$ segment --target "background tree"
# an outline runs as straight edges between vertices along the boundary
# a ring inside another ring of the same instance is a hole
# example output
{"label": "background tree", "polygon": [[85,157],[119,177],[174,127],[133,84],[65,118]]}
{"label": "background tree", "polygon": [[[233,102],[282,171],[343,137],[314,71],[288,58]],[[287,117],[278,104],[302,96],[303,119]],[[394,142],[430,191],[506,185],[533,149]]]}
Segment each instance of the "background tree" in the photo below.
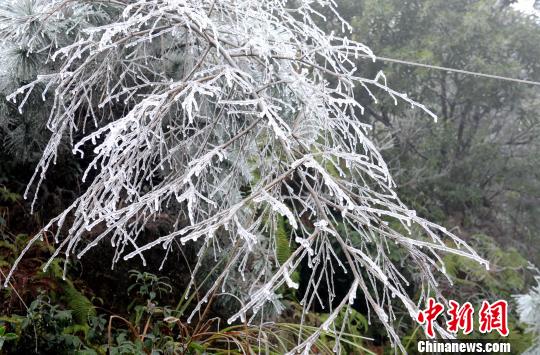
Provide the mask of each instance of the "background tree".
{"label": "background tree", "polygon": [[[539,228],[537,215],[540,204],[539,166],[538,154],[540,121],[538,117],[539,87],[399,64],[380,63],[372,64],[366,75],[384,68],[389,82],[425,103],[441,118],[437,124],[426,120],[417,113],[384,98],[378,104],[366,103],[366,109],[374,126],[390,166],[394,171],[400,190],[411,205],[437,221],[460,226],[465,233],[486,232],[505,245],[518,245],[532,261],[539,262],[540,251],[531,246]],[[526,17],[507,7],[504,11],[493,11],[492,1],[410,1],[406,3],[388,0],[384,1],[364,1],[353,11],[348,12],[355,30],[353,38],[369,43],[380,56],[408,60],[446,67],[532,80],[540,79],[538,43],[540,39],[540,28],[534,18]]]}

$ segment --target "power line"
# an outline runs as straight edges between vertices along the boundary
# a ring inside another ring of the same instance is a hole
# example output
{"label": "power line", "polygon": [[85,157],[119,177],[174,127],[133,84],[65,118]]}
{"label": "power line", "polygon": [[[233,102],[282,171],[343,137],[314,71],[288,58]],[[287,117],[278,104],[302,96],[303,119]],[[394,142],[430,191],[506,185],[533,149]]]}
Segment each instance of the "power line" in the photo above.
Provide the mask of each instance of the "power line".
{"label": "power line", "polygon": [[[376,60],[378,60],[408,65],[426,68],[445,71],[477,76],[482,77],[500,80],[515,82],[525,84],[540,86],[540,82],[533,81],[521,79],[512,78],[496,75],[475,72],[459,69],[445,67],[426,64],[396,59],[376,56]],[[361,54],[359,56],[372,59],[373,57],[366,55]]]}

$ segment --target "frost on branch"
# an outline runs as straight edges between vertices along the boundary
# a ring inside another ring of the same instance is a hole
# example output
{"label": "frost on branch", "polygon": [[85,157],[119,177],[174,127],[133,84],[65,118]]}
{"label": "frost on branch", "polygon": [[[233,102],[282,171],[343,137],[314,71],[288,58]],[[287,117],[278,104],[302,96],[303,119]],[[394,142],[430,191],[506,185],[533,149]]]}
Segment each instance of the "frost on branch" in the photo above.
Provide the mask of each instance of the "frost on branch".
{"label": "frost on branch", "polygon": [[518,310],[520,321],[526,325],[528,332],[532,333],[534,341],[533,346],[525,353],[531,355],[540,353],[540,277],[536,276],[537,285],[531,288],[531,289],[527,294],[515,296],[516,302],[518,306]]}
{"label": "frost on branch", "polygon": [[[396,297],[414,318],[419,308],[403,289],[408,282],[389,258],[388,248],[395,244],[408,254],[408,262],[419,270],[423,286],[422,298],[437,287],[433,271],[445,271],[439,253],[452,252],[484,262],[471,248],[448,231],[417,216],[400,201],[395,192],[395,184],[377,148],[369,138],[369,126],[361,122],[362,107],[353,96],[355,86],[375,100],[375,93],[389,95],[433,115],[428,109],[386,86],[383,73],[372,79],[356,75],[355,60],[359,54],[373,56],[370,50],[360,43],[323,33],[314,22],[320,7],[335,7],[331,1],[144,0],[103,2],[102,9],[111,17],[104,23],[84,26],[74,40],[49,55],[58,68],[15,92],[8,98],[16,102],[43,83],[51,92],[52,108],[47,126],[53,134],[29,186],[39,186],[56,157],[61,140],[68,139],[76,156],[94,150],[83,178],[89,187],[70,207],[44,227],[43,232],[56,230],[56,255],[80,258],[96,244],[110,244],[116,251],[114,262],[139,257],[145,264],[145,251],[154,247],[164,248],[164,259],[175,242],[194,243],[201,252],[191,280],[197,280],[202,258],[208,253],[227,259],[227,266],[192,315],[220,288],[221,293],[236,293],[237,283],[227,281],[239,275],[250,280],[241,300],[242,304],[229,321],[257,322],[266,317],[264,305],[275,301],[279,286],[298,287],[291,277],[304,258],[312,271],[302,303],[306,312],[316,302],[326,306],[330,315],[319,331],[290,351],[307,353],[321,331],[339,332],[332,321],[358,297],[364,299],[395,341],[399,339],[392,326]],[[164,212],[177,214],[177,229],[146,244],[139,240],[145,225]],[[291,227],[290,242],[294,250],[286,262],[276,262],[277,218],[285,218]],[[336,299],[332,276],[337,272],[351,273],[355,279],[343,299]],[[79,2],[51,2],[49,9],[66,12]],[[98,225],[105,227],[103,232],[89,240],[88,234]],[[327,296],[319,294],[319,285],[329,291]],[[56,21],[48,12],[42,21]],[[69,228],[60,228],[69,220]]]}

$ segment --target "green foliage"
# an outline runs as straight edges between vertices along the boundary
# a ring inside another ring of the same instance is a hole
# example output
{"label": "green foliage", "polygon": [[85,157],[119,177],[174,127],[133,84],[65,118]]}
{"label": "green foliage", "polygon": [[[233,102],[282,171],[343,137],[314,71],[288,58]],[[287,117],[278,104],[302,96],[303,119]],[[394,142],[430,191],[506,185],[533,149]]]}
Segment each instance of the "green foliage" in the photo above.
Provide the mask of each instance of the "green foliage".
{"label": "green foliage", "polygon": [[[56,294],[56,301],[42,293],[31,303],[25,316],[0,317],[0,325],[5,324],[4,328],[14,329],[14,333],[6,333],[6,340],[13,340],[8,343],[7,353],[33,353],[37,348],[39,353],[72,354],[153,354],[165,353],[206,354],[210,353],[236,354],[255,353],[282,354],[296,345],[300,325],[285,321],[264,324],[260,326],[243,324],[223,327],[217,318],[201,319],[193,324],[188,323],[183,319],[184,311],[157,305],[157,299],[172,291],[168,279],[149,273],[141,273],[134,270],[129,274],[134,281],[126,295],[131,293],[136,295],[125,316],[113,315],[106,319],[103,314],[97,314],[94,308],[86,311],[86,300],[84,307],[86,316],[83,324],[76,317],[78,303],[69,298],[85,297],[75,287],[71,280],[64,280],[63,288],[68,291],[71,287],[78,292],[80,296],[68,296],[64,290]],[[347,313],[343,312],[338,315],[336,325],[345,331],[339,339],[333,332],[325,331],[320,339],[314,344],[314,351],[323,354],[331,354],[337,341],[341,343],[343,353],[373,354],[365,345],[363,334],[368,328],[367,320],[363,315],[351,309]],[[302,328],[302,340],[311,336],[329,315],[314,316],[313,325],[305,324]],[[62,274],[59,264],[53,263],[49,272],[42,275],[54,278]]]}
{"label": "green foliage", "polygon": [[[340,341],[341,350],[341,354],[376,354],[371,350],[373,346],[369,342],[370,330],[373,330],[373,324],[370,325],[366,317],[354,308],[350,307],[337,314],[335,326],[335,330],[343,330],[342,336],[338,339],[331,329],[327,331],[323,331],[322,335],[316,345],[316,347],[321,353],[328,354],[332,353],[337,341]],[[279,328],[283,328],[292,330],[302,328],[302,332],[306,337],[311,335],[329,317],[329,313],[309,313],[303,317],[299,304],[294,301],[286,301],[287,311],[288,315],[284,317],[283,322],[275,324]],[[292,333],[287,336],[289,341],[295,341],[296,334]],[[298,323],[302,317],[305,323],[303,326]]]}
{"label": "green foliage", "polygon": [[137,270],[131,270],[129,273],[130,278],[134,279],[135,281],[132,285],[128,287],[128,295],[132,290],[136,290],[136,295],[144,299],[148,299],[150,301],[154,301],[158,295],[161,297],[163,293],[172,292],[172,287],[169,282],[171,281],[166,277],[159,277],[156,275],[146,272],[140,272]]}
{"label": "green foliage", "polygon": [[[158,285],[164,293],[170,291],[167,283],[156,275],[131,272],[136,281],[129,290],[137,290],[137,294],[141,296],[140,301],[132,307],[134,311],[129,319],[113,316],[109,322],[109,328],[113,319],[127,326],[125,331],[116,327],[110,336],[107,349],[113,354],[173,353],[180,352],[190,354],[224,353],[231,354],[258,353],[262,351],[269,354],[281,354],[293,347],[296,342],[295,338],[299,329],[297,324],[282,322],[265,324],[260,326],[255,326],[244,324],[221,328],[218,319],[209,319],[192,326],[181,319],[183,311],[173,310],[166,306],[162,308],[149,300],[157,294],[152,294]],[[367,320],[352,310],[349,316],[339,315],[338,320],[345,328],[345,333],[340,341],[345,348],[361,353],[372,353],[363,346],[361,333],[363,329],[367,329]],[[330,354],[337,338],[329,332],[325,332],[323,337],[315,344],[320,353]],[[307,338],[318,329],[313,326],[306,325],[303,329],[303,339]]]}
{"label": "green foliage", "polygon": [[527,275],[526,273],[529,262],[514,248],[501,249],[492,238],[481,234],[471,236],[470,241],[471,245],[481,252],[490,262],[490,270],[475,265],[464,258],[452,255],[447,255],[444,259],[445,266],[447,272],[455,283],[456,291],[454,296],[462,296],[457,299],[465,301],[465,297],[469,301],[487,299],[510,299],[512,295],[524,290],[527,282]]}
{"label": "green foliage", "polygon": [[9,332],[6,333],[6,329],[4,326],[0,326],[0,350],[2,350],[2,348],[5,342],[8,341],[12,341],[17,339],[18,338],[17,334]]}
{"label": "green foliage", "polygon": [[[489,234],[502,244],[515,246],[532,261],[540,262],[540,249],[534,239],[540,227],[538,216],[540,203],[540,160],[537,153],[540,147],[539,91],[530,86],[398,64],[362,60],[359,69],[362,74],[373,75],[383,69],[389,83],[424,103],[438,115],[439,121],[435,123],[388,98],[375,104],[365,97],[366,118],[374,127],[373,133],[385,148],[385,157],[394,172],[400,194],[405,203],[429,219]],[[423,63],[537,81],[540,77],[539,55],[540,27],[534,19],[528,18],[507,7],[496,10],[492,0],[471,1],[417,0],[404,2],[399,0],[369,0],[355,1],[341,0],[340,5],[353,26],[353,38],[369,45],[377,55]]]}
{"label": "green foliage", "polygon": [[[294,244],[290,237],[290,236],[286,222],[286,218],[280,215],[277,218],[275,237],[276,248],[275,246],[277,260],[279,265],[283,265],[289,258],[292,254],[294,250],[293,249]],[[290,276],[292,281],[298,283],[300,279],[300,273],[298,270],[294,270]],[[291,294],[293,290],[285,290],[284,293],[286,296],[290,296],[295,297]]]}
{"label": "green foliage", "polygon": [[[7,222],[6,218],[9,214],[9,206],[20,201],[21,197],[19,194],[13,192],[4,186],[0,186],[0,236],[3,237],[7,230]],[[2,246],[0,244],[0,249]]]}
{"label": "green foliage", "polygon": [[[501,248],[492,237],[481,234],[469,237],[469,243],[491,263],[489,271],[470,262],[467,258],[451,255],[447,255],[443,260],[447,273],[453,281],[453,285],[447,284],[444,280],[440,280],[441,284],[441,290],[447,299],[452,299],[460,303],[471,302],[476,309],[481,305],[482,301],[487,300],[493,302],[502,299],[509,301],[509,311],[508,315],[509,335],[505,340],[511,343],[512,351],[517,354],[523,353],[531,344],[533,338],[520,323],[516,308],[510,301],[515,293],[524,291],[530,280],[527,270],[529,263],[515,248]],[[413,321],[406,329],[404,337],[406,348],[415,354],[417,341],[425,338],[424,331]],[[458,334],[458,338],[467,339],[472,338],[486,340],[500,341],[502,337],[496,332],[481,334],[476,327],[472,335]]]}
{"label": "green foliage", "polygon": [[[336,324],[335,322],[336,329],[341,329],[346,334],[345,338],[349,338],[352,342],[352,344],[348,342],[343,342],[344,352],[350,354],[358,350],[358,346],[364,344],[364,339],[369,329],[368,321],[366,317],[352,308],[349,308],[339,313],[336,319]],[[325,321],[328,317],[327,313],[320,316],[321,321]],[[328,334],[322,337],[324,341],[329,341]]]}
{"label": "green foliage", "polygon": [[91,301],[75,287],[72,281],[63,277],[63,269],[61,268],[59,260],[54,260],[47,270],[46,275],[56,280],[62,289],[61,296],[65,303],[68,309],[72,310],[73,318],[78,324],[87,325],[89,317],[95,317],[96,313],[95,309]]}
{"label": "green foliage", "polygon": [[4,186],[0,186],[0,201],[3,202],[10,203],[14,203],[20,200],[21,196],[20,195],[9,190]]}
{"label": "green foliage", "polygon": [[[15,353],[28,353],[32,352],[36,349],[46,353],[54,351],[58,354],[67,354],[74,353],[80,350],[84,350],[89,348],[84,344],[84,339],[87,335],[88,331],[85,327],[79,326],[75,326],[72,310],[63,309],[58,305],[51,304],[51,300],[44,294],[41,294],[29,305],[26,317],[16,316],[9,322],[16,325],[19,339],[15,344],[10,344],[10,350]],[[35,344],[34,348],[31,347]]]}
{"label": "green foliage", "polygon": [[78,290],[75,288],[71,282],[67,282],[64,288],[64,296],[67,302],[68,307],[73,310],[73,315],[75,320],[80,324],[85,324],[88,322],[88,318],[96,315],[95,309],[91,301]]}
{"label": "green foliage", "polygon": [[277,259],[280,265],[283,265],[289,258],[293,254],[290,245],[290,239],[287,232],[285,224],[285,218],[281,215],[277,217],[276,236],[276,253]]}

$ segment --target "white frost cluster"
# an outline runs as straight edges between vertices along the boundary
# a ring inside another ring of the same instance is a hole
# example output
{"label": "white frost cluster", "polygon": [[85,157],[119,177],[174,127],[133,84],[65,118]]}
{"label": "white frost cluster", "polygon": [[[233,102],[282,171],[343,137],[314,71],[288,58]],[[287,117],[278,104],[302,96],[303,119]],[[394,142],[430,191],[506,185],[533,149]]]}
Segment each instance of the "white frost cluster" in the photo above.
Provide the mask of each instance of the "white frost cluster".
{"label": "white frost cluster", "polygon": [[520,295],[515,297],[518,306],[518,310],[520,321],[526,324],[529,332],[531,332],[534,336],[534,345],[524,354],[532,355],[540,353],[540,277],[536,277],[537,285],[531,288],[528,294]]}
{"label": "white frost cluster", "polygon": [[[99,243],[108,243],[117,251],[113,262],[138,257],[145,263],[144,251],[157,246],[169,251],[175,241],[195,244],[202,255],[209,250],[228,260],[226,268],[196,309],[200,308],[223,280],[221,293],[229,292],[237,286],[224,282],[235,269],[251,276],[250,289],[237,313],[228,321],[261,319],[265,304],[274,300],[279,286],[299,287],[290,276],[304,258],[313,272],[301,303],[306,311],[317,301],[327,305],[330,316],[321,329],[291,351],[308,352],[322,330],[335,331],[332,320],[357,297],[363,298],[385,326],[394,341],[399,339],[392,326],[395,317],[392,304],[398,299],[414,317],[419,309],[403,288],[408,282],[387,255],[388,247],[394,243],[408,253],[411,265],[416,265],[424,282],[423,297],[437,286],[433,272],[444,270],[439,252],[452,252],[484,262],[470,247],[448,231],[417,216],[401,202],[394,191],[395,185],[379,151],[369,137],[369,126],[361,122],[362,107],[355,98],[355,87],[375,100],[375,94],[387,94],[435,116],[423,106],[387,86],[383,73],[372,79],[357,76],[356,59],[360,54],[375,57],[365,45],[321,31],[315,23],[322,9],[340,19],[332,0],[138,0],[95,2],[110,17],[83,28],[72,43],[50,51],[49,60],[55,62],[56,70],[19,89],[8,98],[23,105],[29,92],[46,88],[53,107],[46,127],[53,133],[29,187],[39,185],[56,157],[60,143],[68,139],[74,154],[91,160],[83,176],[88,188],[61,214],[49,222],[41,232],[56,231],[57,253],[79,258]],[[276,217],[284,216],[292,227],[290,238],[294,251],[282,266],[276,261]],[[140,241],[145,225],[164,212],[178,217],[173,231],[150,242]],[[45,24],[60,17],[85,2],[50,0],[46,12],[31,19]],[[355,278],[344,298],[338,301],[333,285],[334,265]],[[191,275],[197,280],[200,262]],[[329,294],[319,295],[319,285]],[[263,266],[255,273],[256,262]]]}

